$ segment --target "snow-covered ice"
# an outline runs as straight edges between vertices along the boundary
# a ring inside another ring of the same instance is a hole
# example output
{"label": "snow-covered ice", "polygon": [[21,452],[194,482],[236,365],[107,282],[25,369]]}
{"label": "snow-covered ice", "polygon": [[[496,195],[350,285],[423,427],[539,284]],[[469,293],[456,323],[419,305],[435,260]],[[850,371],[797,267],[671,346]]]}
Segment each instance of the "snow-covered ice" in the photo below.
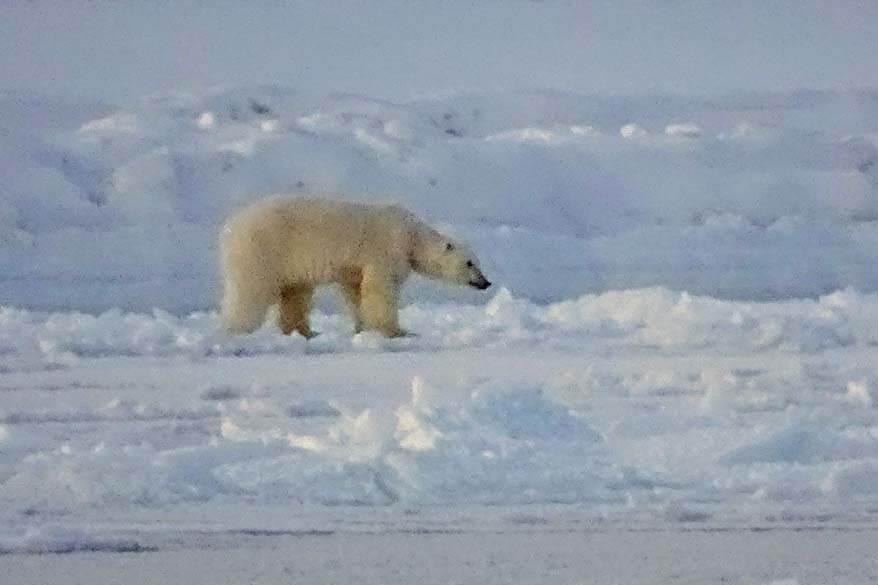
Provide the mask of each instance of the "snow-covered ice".
{"label": "snow-covered ice", "polygon": [[419,335],[392,341],[353,332],[341,315],[317,313],[314,325],[322,334],[311,341],[278,335],[269,325],[249,336],[228,337],[218,331],[215,312],[176,317],[161,311],[145,314],[113,310],[97,315],[4,309],[0,317],[4,399],[0,409],[2,548],[9,553],[84,550],[164,550],[222,537],[232,531],[318,531],[393,534],[412,531],[577,530],[582,527],[811,528],[858,530],[874,528],[878,506],[878,412],[873,401],[878,296],[845,290],[813,300],[761,302],[725,301],[657,288],[609,292],[541,306],[501,288],[483,305],[415,303],[402,311],[402,323]]}
{"label": "snow-covered ice", "polygon": [[[277,571],[269,582],[301,582],[321,570],[329,581],[349,582],[357,574],[331,560],[332,547],[343,541],[356,566],[375,569],[362,582],[385,582],[376,562],[396,563],[395,583],[466,581],[463,565],[437,573],[439,541],[476,567],[471,540],[501,561],[483,582],[543,583],[553,573],[563,582],[582,582],[583,547],[619,582],[725,581],[747,583],[865,582],[875,566],[862,547],[878,533],[878,165],[878,95],[873,91],[826,91],[688,98],[599,98],[551,92],[464,94],[394,103],[350,95],[316,96],[272,85],[160,94],[121,106],[52,100],[23,93],[0,92],[0,397],[0,571],[26,575],[36,554],[77,553],[46,564],[44,571],[90,578],[83,559],[99,554],[139,555],[191,582],[184,554],[247,547]],[[400,320],[415,336],[389,340],[371,333],[358,334],[331,296],[320,297],[312,340],[280,336],[271,320],[254,334],[232,337],[217,329],[215,235],[222,217],[249,198],[278,191],[313,191],[369,200],[395,200],[474,244],[495,287],[484,295],[412,279]],[[627,563],[611,551],[649,541],[667,547],[649,562]],[[201,582],[243,582],[248,578],[218,558]],[[282,553],[304,539],[312,554],[291,578]],[[747,563],[768,541],[786,550],[786,564]],[[528,563],[529,537],[558,548]],[[709,560],[679,569],[680,550],[703,551]]]}
{"label": "snow-covered ice", "polygon": [[[269,2],[66,2],[4,2],[0,22],[0,585],[181,584],[567,585],[606,584],[866,585],[878,576],[878,70],[875,66],[878,3],[860,2]],[[312,319],[317,338],[283,337],[271,322],[249,336],[227,336],[218,329],[217,228],[241,204],[281,191],[402,204],[438,228],[473,245],[493,286],[486,293],[410,278],[402,300],[401,324],[415,335],[389,340],[373,333],[356,334],[335,295],[321,290]]]}

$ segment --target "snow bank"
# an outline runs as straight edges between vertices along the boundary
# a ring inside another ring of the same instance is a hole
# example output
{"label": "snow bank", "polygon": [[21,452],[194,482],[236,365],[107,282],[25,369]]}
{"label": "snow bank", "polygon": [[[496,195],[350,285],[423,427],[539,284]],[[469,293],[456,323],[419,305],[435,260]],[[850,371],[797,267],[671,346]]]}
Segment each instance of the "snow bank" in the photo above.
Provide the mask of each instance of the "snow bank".
{"label": "snow bank", "polygon": [[624,483],[623,470],[616,468],[599,435],[584,420],[568,409],[547,399],[538,389],[525,388],[517,389],[478,388],[467,403],[433,407],[423,394],[422,382],[416,380],[412,404],[401,407],[397,412],[397,425],[393,438],[398,442],[386,457],[385,464],[392,472],[390,484],[401,499],[433,503],[443,502],[505,504],[536,502],[558,502],[617,501],[620,497],[612,488]]}
{"label": "snow bank", "polygon": [[[415,376],[409,398],[387,410],[319,399],[286,402],[285,394],[241,388],[221,395],[201,396],[202,408],[175,409],[152,407],[146,394],[143,402],[109,404],[92,409],[92,416],[68,412],[66,416],[19,412],[3,419],[9,436],[49,424],[66,424],[63,441],[37,443],[5,453],[0,472],[0,498],[11,527],[42,526],[43,520],[75,513],[89,517],[103,510],[157,511],[195,503],[223,506],[302,506],[307,510],[342,506],[458,509],[462,506],[517,506],[567,504],[612,518],[637,517],[676,523],[719,521],[742,515],[752,521],[768,521],[792,508],[802,515],[815,508],[827,516],[874,503],[878,446],[874,433],[876,412],[848,402],[835,382],[844,371],[725,372],[723,379],[739,380],[734,396],[724,402],[709,399],[718,381],[706,367],[697,375],[657,370],[614,376],[588,370],[583,376],[595,382],[551,379],[535,385],[494,376],[484,381],[460,381],[457,388],[435,388]],[[129,542],[47,537],[32,538],[0,539],[0,551],[113,549]]]}
{"label": "snow bank", "polygon": [[[346,95],[316,99],[278,87],[244,87],[227,90],[157,95],[124,107],[65,105],[22,94],[0,93],[4,124],[0,139],[0,165],[5,177],[0,203],[0,299],[9,304],[36,308],[147,309],[157,306],[177,313],[212,307],[216,300],[215,227],[233,208],[255,196],[281,191],[340,192],[351,198],[396,201],[472,240],[493,279],[519,295],[545,302],[603,290],[661,285],[714,296],[757,299],[814,296],[849,285],[865,291],[878,290],[876,164],[878,96],[871,92],[725,96],[709,99],[598,98],[542,92],[453,97],[399,104]],[[430,287],[417,294],[447,295]]]}
{"label": "snow bank", "polygon": [[331,416],[318,434],[300,434],[295,416],[277,419],[274,404],[244,399],[224,406],[221,433],[210,444],[163,449],[148,445],[100,444],[89,449],[66,445],[51,451],[34,453],[21,459],[0,488],[0,499],[14,508],[56,513],[69,509],[128,505],[147,506],[238,497],[266,502],[285,501],[324,505],[386,505],[400,500],[411,504],[618,501],[621,496],[614,491],[630,479],[613,461],[601,437],[576,413],[546,397],[538,388],[503,388],[495,384],[476,388],[466,401],[433,406],[426,400],[422,381],[415,380],[412,401],[399,407],[391,418],[376,418],[370,410]]}
{"label": "snow bank", "polygon": [[[402,308],[401,322],[417,336],[388,340],[370,332],[354,335],[350,321],[344,314],[316,312],[312,323],[320,335],[309,342],[298,336],[280,336],[270,312],[263,327],[251,335],[229,336],[220,331],[216,313],[195,313],[181,318],[157,309],[150,314],[122,312],[116,308],[98,315],[75,313],[44,313],[8,308],[0,309],[0,351],[36,355],[49,362],[62,362],[67,359],[121,356],[183,356],[188,357],[389,351],[417,351],[471,347],[496,347],[511,344],[560,348],[611,341],[618,346],[661,348],[674,351],[729,348],[812,353],[827,349],[878,344],[878,295],[845,290],[813,300],[796,300],[758,303],[726,301],[656,288],[610,292],[541,306],[501,288],[485,305],[415,304]],[[848,387],[849,399],[871,405],[875,400],[874,380],[852,380]]]}
{"label": "snow bank", "polygon": [[115,309],[101,315],[0,310],[0,366],[5,367],[0,414],[0,515],[14,531],[0,536],[0,551],[89,550],[120,545],[109,530],[85,538],[21,540],[28,529],[72,517],[66,527],[114,516],[119,526],[129,526],[132,517],[157,518],[205,505],[233,524],[256,510],[284,507],[295,526],[326,528],[336,521],[354,526],[362,514],[401,514],[387,525],[426,526],[442,514],[459,515],[471,507],[506,507],[516,515],[531,514],[532,506],[569,506],[572,516],[658,523],[805,522],[853,517],[869,523],[878,495],[875,489],[878,417],[873,397],[878,296],[846,289],[814,300],[740,302],[654,289],[609,292],[543,306],[500,289],[485,305],[417,304],[403,309],[403,324],[420,335],[396,340],[353,333],[351,324],[340,315],[319,313],[314,321],[322,335],[312,340],[282,337],[271,325],[249,336],[226,337],[216,331],[215,314],[126,313]]}

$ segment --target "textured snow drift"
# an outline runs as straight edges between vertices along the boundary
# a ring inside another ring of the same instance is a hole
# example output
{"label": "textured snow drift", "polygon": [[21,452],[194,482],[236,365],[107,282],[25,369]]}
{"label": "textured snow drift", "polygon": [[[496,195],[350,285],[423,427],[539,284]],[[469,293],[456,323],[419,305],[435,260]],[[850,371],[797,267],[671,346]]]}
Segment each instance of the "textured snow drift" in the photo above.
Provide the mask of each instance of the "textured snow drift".
{"label": "textured snow drift", "polygon": [[[244,582],[268,559],[280,583],[294,581],[288,567],[334,578],[352,566],[370,582],[415,582],[438,565],[461,568],[469,558],[497,581],[547,582],[561,571],[574,583],[591,569],[583,550],[613,561],[629,542],[636,545],[610,581],[668,582],[684,578],[759,583],[789,576],[804,584],[869,575],[864,548],[878,526],[878,197],[876,92],[806,92],[697,98],[596,98],[546,92],[453,96],[399,104],[352,96],[311,97],[281,87],[244,88],[159,95],[119,106],[67,102],[0,92],[0,562],[24,582],[88,562],[82,582],[98,582],[90,553],[160,552],[139,557],[190,582]],[[482,295],[412,279],[400,320],[415,335],[391,341],[370,333],[354,335],[351,322],[324,296],[312,321],[318,338],[282,337],[271,321],[252,335],[228,336],[217,330],[215,247],[216,226],[229,211],[256,195],[292,190],[342,193],[351,198],[401,202],[448,231],[471,240],[496,288]],[[679,560],[721,565],[690,574]],[[751,553],[763,548],[786,554],[785,562]],[[341,542],[361,556],[338,563]],[[468,579],[435,571],[444,582]],[[672,560],[660,571],[662,545]]]}
{"label": "textured snow drift", "polygon": [[[499,289],[485,305],[417,304],[403,308],[400,321],[415,334],[405,338],[389,340],[371,332],[353,335],[351,320],[344,314],[317,312],[312,319],[319,336],[307,343],[299,336],[279,336],[271,310],[262,329],[250,335],[230,336],[220,331],[216,313],[195,313],[181,317],[156,309],[150,314],[125,312],[115,309],[96,315],[81,313],[47,313],[7,308],[0,309],[0,358],[5,354],[29,355],[56,362],[85,357],[136,356],[225,356],[426,350],[513,346],[528,347],[576,348],[592,342],[606,342],[676,351],[707,349],[749,351],[772,349],[808,352],[851,346],[878,346],[878,296],[844,290],[812,300],[795,300],[766,303],[725,301],[657,288],[590,295],[542,306]],[[876,398],[869,388],[853,381],[849,393],[868,405]]]}
{"label": "textured snow drift", "polygon": [[[878,289],[876,149],[878,98],[874,92],[806,92],[702,98],[599,98],[543,92],[449,97],[399,104],[352,96],[316,98],[278,87],[242,87],[228,90],[158,95],[123,107],[68,104],[10,92],[0,94],[0,169],[5,177],[0,197],[0,296],[5,303],[36,308],[75,307],[95,311],[116,307],[184,312],[212,307],[216,302],[215,233],[220,219],[249,198],[279,191],[339,192],[350,198],[397,201],[473,241],[494,281],[536,301],[560,300],[586,292],[657,285],[715,296],[753,299],[816,295],[849,286],[868,291]],[[417,293],[446,296],[432,287]]]}
{"label": "textured snow drift", "polygon": [[523,525],[556,528],[595,522],[716,525],[873,525],[878,496],[878,385],[874,371],[878,324],[878,296],[846,290],[813,301],[733,302],[657,289],[608,292],[541,306],[500,289],[485,305],[419,304],[404,308],[402,322],[419,336],[393,340],[353,333],[340,314],[317,314],[316,325],[323,333],[312,341],[279,335],[270,324],[250,336],[226,337],[217,331],[213,312],[176,317],[167,313],[41,313],[7,308],[0,312],[0,366],[4,373],[0,411],[0,499],[3,522],[0,551],[8,553],[139,550],[168,546],[155,532],[191,529],[203,535],[232,531],[373,530],[510,530]]}

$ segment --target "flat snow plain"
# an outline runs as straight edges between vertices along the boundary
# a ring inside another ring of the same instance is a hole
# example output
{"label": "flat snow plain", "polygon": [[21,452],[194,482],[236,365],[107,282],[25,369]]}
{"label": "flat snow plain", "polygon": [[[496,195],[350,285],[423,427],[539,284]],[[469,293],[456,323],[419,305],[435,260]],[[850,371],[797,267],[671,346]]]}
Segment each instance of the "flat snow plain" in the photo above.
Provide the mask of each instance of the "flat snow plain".
{"label": "flat snow plain", "polygon": [[[314,99],[282,88],[240,88],[218,92],[153,96],[127,108],[65,103],[19,94],[3,94],[0,158],[6,177],[0,196],[0,568],[4,583],[437,583],[871,583],[878,572],[873,550],[878,538],[878,207],[876,195],[876,94],[819,92],[701,99],[594,98],[548,93],[452,97],[398,105],[350,96]],[[484,295],[413,281],[401,322],[417,336],[395,340],[353,333],[350,323],[325,296],[314,320],[318,338],[281,337],[270,324],[250,336],[228,337],[217,331],[214,233],[222,216],[251,195],[289,189],[341,192],[365,199],[393,198],[473,242],[496,286]]]}

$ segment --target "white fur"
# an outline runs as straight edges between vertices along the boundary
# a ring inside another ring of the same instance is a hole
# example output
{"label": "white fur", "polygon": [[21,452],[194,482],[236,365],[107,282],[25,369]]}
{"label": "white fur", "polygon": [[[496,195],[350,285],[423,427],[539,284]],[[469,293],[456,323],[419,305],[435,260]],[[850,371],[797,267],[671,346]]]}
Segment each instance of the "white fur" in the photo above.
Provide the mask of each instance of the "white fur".
{"label": "white fur", "polygon": [[313,335],[307,322],[314,286],[332,283],[338,284],[354,317],[357,330],[376,329],[389,336],[401,335],[397,317],[400,287],[413,269],[427,276],[461,284],[484,278],[478,268],[478,262],[466,248],[443,236],[411,213],[398,206],[380,206],[312,198],[276,197],[247,206],[228,220],[223,227],[221,237],[221,262],[224,284],[221,318],[226,329],[235,332],[249,332],[260,326],[270,305],[280,303],[280,327],[286,333],[296,330],[306,336]]}

